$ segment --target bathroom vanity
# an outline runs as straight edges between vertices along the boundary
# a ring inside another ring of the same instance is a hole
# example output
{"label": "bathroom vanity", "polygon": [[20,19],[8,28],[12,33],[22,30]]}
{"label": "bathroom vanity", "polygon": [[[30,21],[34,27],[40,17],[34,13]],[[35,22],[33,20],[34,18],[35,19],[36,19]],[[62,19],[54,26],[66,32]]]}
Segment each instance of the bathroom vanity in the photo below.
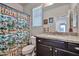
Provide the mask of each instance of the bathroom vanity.
{"label": "bathroom vanity", "polygon": [[79,38],[78,40],[79,37],[78,36],[74,36],[60,35],[53,35],[43,34],[39,34],[41,35],[37,35],[36,38],[36,55],[39,56],[79,56]]}

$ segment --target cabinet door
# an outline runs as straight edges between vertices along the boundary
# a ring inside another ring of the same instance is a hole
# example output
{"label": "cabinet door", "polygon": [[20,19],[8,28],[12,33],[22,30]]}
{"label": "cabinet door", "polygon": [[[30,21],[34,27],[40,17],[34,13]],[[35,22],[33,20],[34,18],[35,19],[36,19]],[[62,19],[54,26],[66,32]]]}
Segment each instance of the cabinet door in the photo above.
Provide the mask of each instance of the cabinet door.
{"label": "cabinet door", "polygon": [[72,52],[74,52],[79,54],[79,44],[72,43],[68,43],[68,50]]}
{"label": "cabinet door", "polygon": [[57,48],[55,48],[54,53],[55,56],[78,56],[78,54],[65,50]]}
{"label": "cabinet door", "polygon": [[52,47],[46,45],[40,44],[38,44],[37,47],[37,56],[49,56],[53,55],[52,51]]}
{"label": "cabinet door", "polygon": [[67,43],[66,42],[53,39],[52,40],[43,38],[37,38],[37,45],[38,43],[50,46],[53,46],[59,48],[66,49],[67,47]]}

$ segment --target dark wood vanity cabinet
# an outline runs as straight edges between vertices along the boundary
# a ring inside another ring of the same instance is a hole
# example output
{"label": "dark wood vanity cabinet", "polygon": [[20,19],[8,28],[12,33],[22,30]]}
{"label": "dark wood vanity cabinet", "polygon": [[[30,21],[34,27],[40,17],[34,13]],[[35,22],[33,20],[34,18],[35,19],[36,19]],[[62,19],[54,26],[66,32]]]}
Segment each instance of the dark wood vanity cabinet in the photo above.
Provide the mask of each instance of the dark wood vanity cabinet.
{"label": "dark wood vanity cabinet", "polygon": [[54,56],[76,56],[79,55],[73,52],[67,51],[69,50],[64,50],[59,48],[55,48],[54,52]]}
{"label": "dark wood vanity cabinet", "polygon": [[52,45],[51,47],[50,45],[49,47],[48,42],[43,42],[45,41],[41,38],[37,38],[36,41],[36,50],[37,56],[52,56],[53,54],[52,50],[53,51]]}
{"label": "dark wood vanity cabinet", "polygon": [[72,43],[68,43],[68,50],[72,52],[77,53],[79,54],[79,44],[74,43],[76,44]]}
{"label": "dark wood vanity cabinet", "polygon": [[66,42],[53,39],[54,40],[50,39],[42,38],[36,37],[36,55],[39,56],[79,56],[79,45],[74,43]]}
{"label": "dark wood vanity cabinet", "polygon": [[52,47],[46,45],[40,44],[38,44],[37,53],[38,56],[52,56],[53,54],[52,49],[53,51]]}

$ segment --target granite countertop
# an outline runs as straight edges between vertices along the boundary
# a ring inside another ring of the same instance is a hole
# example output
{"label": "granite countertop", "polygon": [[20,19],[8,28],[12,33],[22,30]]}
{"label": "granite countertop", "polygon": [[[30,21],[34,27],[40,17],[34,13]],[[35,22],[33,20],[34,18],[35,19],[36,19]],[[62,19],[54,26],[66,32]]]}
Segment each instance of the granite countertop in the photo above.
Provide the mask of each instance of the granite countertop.
{"label": "granite countertop", "polygon": [[47,34],[38,34],[40,35],[36,35],[36,37],[45,38],[54,40],[52,39],[57,40],[59,40],[67,42],[76,43],[78,43],[79,45],[79,36],[75,36],[65,35],[53,35],[49,34],[51,35]]}

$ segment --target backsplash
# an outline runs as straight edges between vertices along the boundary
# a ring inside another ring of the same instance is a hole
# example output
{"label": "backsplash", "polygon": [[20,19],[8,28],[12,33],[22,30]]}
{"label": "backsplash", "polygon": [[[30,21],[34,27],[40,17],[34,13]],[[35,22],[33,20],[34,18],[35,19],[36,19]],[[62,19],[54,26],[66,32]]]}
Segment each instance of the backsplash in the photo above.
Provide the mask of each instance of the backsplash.
{"label": "backsplash", "polygon": [[63,33],[65,32],[42,32],[44,33],[52,35],[65,35],[69,36],[67,35],[74,36],[78,36],[79,34],[78,33],[68,32]]}

